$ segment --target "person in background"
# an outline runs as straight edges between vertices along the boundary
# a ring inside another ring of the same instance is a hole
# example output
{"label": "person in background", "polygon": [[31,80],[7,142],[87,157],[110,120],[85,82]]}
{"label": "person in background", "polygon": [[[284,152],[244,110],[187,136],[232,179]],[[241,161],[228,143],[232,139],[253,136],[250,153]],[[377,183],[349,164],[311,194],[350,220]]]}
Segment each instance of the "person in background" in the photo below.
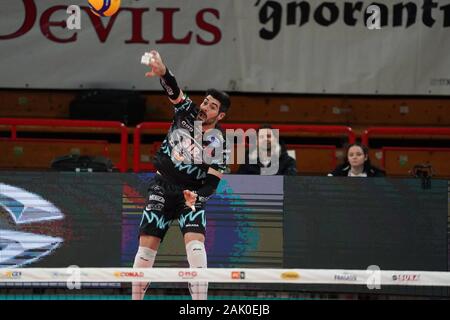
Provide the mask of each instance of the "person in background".
{"label": "person in background", "polygon": [[[274,154],[278,156],[278,169],[275,174],[278,175],[297,175],[296,160],[288,155],[286,146],[280,141],[273,131],[273,128],[269,125],[263,125],[258,130],[258,148],[246,148],[246,159],[245,164],[241,164],[238,169],[237,174],[261,175],[261,169],[269,167],[271,164],[271,159]],[[263,148],[263,152],[259,152],[259,148]]]}
{"label": "person in background", "polygon": [[385,172],[373,166],[370,162],[368,148],[360,143],[354,143],[347,146],[346,151],[346,158],[344,163],[338,166],[337,166],[335,170],[328,174],[328,176],[337,176],[360,177],[381,177],[385,176]]}

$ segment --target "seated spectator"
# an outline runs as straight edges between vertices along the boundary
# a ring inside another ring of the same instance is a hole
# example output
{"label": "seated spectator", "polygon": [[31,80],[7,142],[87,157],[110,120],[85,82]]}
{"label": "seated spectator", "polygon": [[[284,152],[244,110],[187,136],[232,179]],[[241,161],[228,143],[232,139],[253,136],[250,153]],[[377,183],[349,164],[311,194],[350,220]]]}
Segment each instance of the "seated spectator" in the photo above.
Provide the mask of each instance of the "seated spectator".
{"label": "seated spectator", "polygon": [[[264,174],[260,170],[269,168],[271,165],[278,166],[273,174],[280,175],[297,175],[296,160],[288,155],[286,146],[281,142],[279,141],[278,137],[274,132],[272,126],[266,125],[258,129],[258,147],[254,146],[246,149],[245,164],[241,164],[236,174],[248,174],[259,175]],[[278,163],[273,165],[272,160],[276,155],[278,158]]]}
{"label": "seated spectator", "polygon": [[385,176],[385,172],[371,165],[369,158],[368,149],[367,147],[359,143],[354,143],[349,145],[346,149],[346,159],[344,163],[340,165],[332,172],[327,176],[337,176],[360,177],[381,177]]}

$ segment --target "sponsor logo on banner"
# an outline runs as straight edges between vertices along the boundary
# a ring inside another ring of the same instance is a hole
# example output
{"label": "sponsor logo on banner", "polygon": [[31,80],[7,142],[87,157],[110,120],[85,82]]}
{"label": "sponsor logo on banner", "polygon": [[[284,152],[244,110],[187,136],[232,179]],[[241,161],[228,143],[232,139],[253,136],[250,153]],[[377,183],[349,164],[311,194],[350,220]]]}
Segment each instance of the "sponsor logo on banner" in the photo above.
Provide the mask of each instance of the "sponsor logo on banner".
{"label": "sponsor logo on banner", "polygon": [[284,272],[281,274],[281,278],[287,280],[295,280],[300,278],[300,274],[296,272]]}
{"label": "sponsor logo on banner", "polygon": [[182,279],[193,279],[197,277],[198,273],[195,271],[179,271],[178,276]]}
{"label": "sponsor logo on banner", "polygon": [[1,272],[0,275],[0,279],[20,279],[22,275],[22,273],[17,271],[8,271],[4,272]]}
{"label": "sponsor logo on banner", "polygon": [[[85,6],[72,5],[67,9],[67,1],[52,1],[24,0],[12,2],[22,2],[20,11],[14,8],[12,16],[15,23],[8,25],[9,34],[0,33],[0,40],[13,39],[23,37],[35,27],[40,29],[47,39],[56,43],[76,42],[78,39],[75,35],[69,38],[60,36],[58,32],[53,32],[51,26],[56,12],[62,10],[67,11],[70,19],[64,20],[69,30],[81,29],[82,13],[89,14],[90,18],[85,20],[90,22],[90,26],[97,35],[100,43],[106,42],[111,29],[117,29],[116,24],[109,25],[106,31],[102,24],[102,16],[106,14],[98,14],[93,12],[87,1]],[[162,19],[162,23],[158,27],[164,36],[160,39],[155,39],[155,41],[168,44],[189,44],[193,43],[204,46],[209,46],[219,43],[222,39],[222,31],[220,27],[221,13],[218,9],[205,6],[197,9],[175,8],[167,8],[151,7],[154,12],[158,11]],[[148,6],[144,5],[137,7],[124,5],[117,9],[115,16],[126,16],[128,12],[132,13],[126,23],[133,27],[123,40],[124,43],[144,44],[150,41],[142,35],[146,22],[142,23],[142,13],[149,10]],[[189,29],[187,34],[182,40],[175,37],[172,21],[182,14],[192,13],[194,18],[186,22],[185,29]],[[102,1],[106,4],[112,1]],[[46,5],[45,2],[54,2]],[[209,37],[202,35],[208,33]],[[71,23],[72,19],[77,22]],[[197,28],[201,32],[196,32]]]}
{"label": "sponsor logo on banner", "polygon": [[117,278],[140,278],[144,277],[144,273],[142,272],[115,272],[114,275]]}
{"label": "sponsor logo on banner", "polygon": [[393,281],[404,282],[409,282],[420,281],[420,274],[400,274],[396,275],[393,275],[392,278]]}
{"label": "sponsor logo on banner", "polygon": [[357,276],[355,274],[347,273],[343,273],[341,274],[336,274],[334,275],[334,279],[340,281],[357,281]]}
{"label": "sponsor logo on banner", "polygon": [[69,275],[70,274],[54,271],[56,272],[52,272],[51,275],[51,277],[55,279],[56,277],[56,279],[68,277]]}
{"label": "sponsor logo on banner", "polygon": [[245,272],[237,271],[233,271],[231,274],[231,278],[235,280],[244,279],[245,279]]}
{"label": "sponsor logo on banner", "polygon": [[[51,278],[56,279],[67,281],[65,280],[73,274],[69,271],[71,270],[69,268],[68,271],[61,272],[57,271],[51,272]],[[86,272],[80,272],[79,275],[83,277],[89,277],[90,275]]]}

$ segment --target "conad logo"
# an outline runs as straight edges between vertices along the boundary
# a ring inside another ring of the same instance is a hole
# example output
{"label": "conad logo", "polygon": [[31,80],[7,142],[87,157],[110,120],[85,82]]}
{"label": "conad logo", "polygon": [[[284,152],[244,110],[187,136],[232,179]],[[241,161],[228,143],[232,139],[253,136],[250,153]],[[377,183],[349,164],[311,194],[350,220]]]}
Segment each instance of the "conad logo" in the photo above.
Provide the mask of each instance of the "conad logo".
{"label": "conad logo", "polygon": [[300,278],[300,277],[299,273],[295,272],[284,272],[281,274],[281,278],[287,280],[295,280]]}
{"label": "conad logo", "polygon": [[118,278],[140,278],[144,277],[144,273],[142,272],[114,272],[114,276]]}

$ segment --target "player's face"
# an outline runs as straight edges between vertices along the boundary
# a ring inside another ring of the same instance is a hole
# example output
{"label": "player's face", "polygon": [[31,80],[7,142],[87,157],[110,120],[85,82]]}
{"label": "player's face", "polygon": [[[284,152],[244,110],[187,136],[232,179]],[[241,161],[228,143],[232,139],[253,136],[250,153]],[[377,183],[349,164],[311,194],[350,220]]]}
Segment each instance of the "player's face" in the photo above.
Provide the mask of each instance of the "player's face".
{"label": "player's face", "polygon": [[354,167],[359,167],[364,165],[364,163],[367,159],[367,157],[361,147],[357,146],[352,146],[348,151],[348,160],[351,166]]}
{"label": "player's face", "polygon": [[220,112],[220,103],[217,99],[213,98],[211,95],[207,95],[204,100],[200,106],[200,110],[196,120],[201,120],[203,125],[214,125],[219,121],[222,119],[225,114],[222,112]]}

